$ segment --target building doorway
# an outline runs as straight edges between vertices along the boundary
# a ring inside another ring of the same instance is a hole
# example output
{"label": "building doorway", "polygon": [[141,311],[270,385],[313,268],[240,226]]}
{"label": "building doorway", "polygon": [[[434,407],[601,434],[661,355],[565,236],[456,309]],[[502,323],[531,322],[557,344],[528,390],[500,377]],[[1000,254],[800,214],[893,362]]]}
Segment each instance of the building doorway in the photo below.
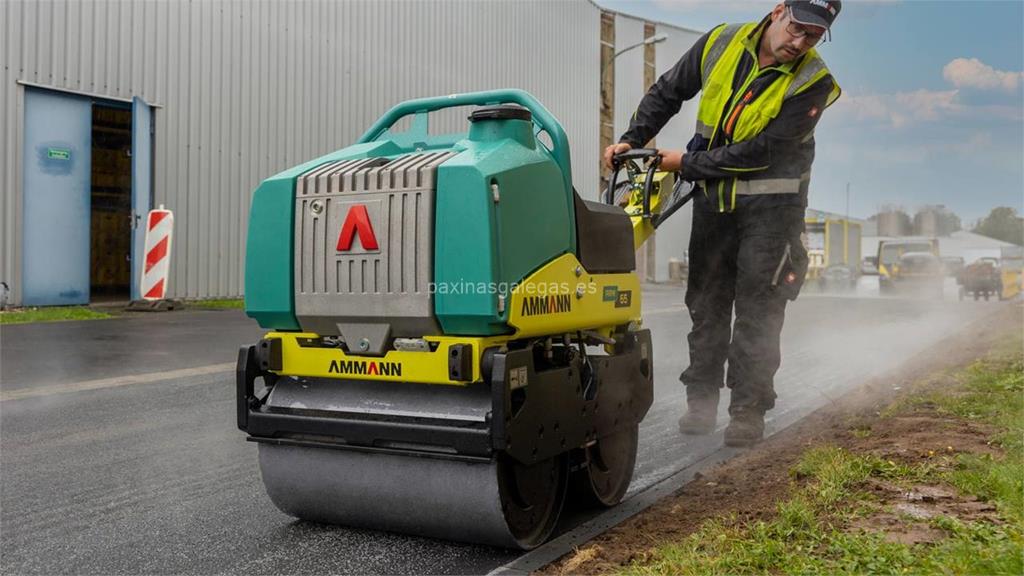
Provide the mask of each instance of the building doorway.
{"label": "building doorway", "polygon": [[153,108],[137,97],[131,101],[118,101],[29,87],[25,88],[25,128],[23,164],[22,304],[27,305],[65,305],[104,301],[125,301],[138,296],[145,217],[152,203]]}
{"label": "building doorway", "polygon": [[94,102],[92,108],[92,136],[90,246],[90,302],[130,300],[131,282],[132,214],[132,113],[129,107],[114,107]]}

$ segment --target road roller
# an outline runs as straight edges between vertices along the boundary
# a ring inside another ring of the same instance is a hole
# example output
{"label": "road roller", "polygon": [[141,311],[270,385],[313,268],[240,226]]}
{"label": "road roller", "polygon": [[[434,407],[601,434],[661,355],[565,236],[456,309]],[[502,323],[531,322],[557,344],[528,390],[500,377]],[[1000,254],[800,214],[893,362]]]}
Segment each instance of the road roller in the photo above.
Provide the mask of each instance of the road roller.
{"label": "road roller", "polygon": [[[521,549],[536,547],[549,537],[567,500],[599,507],[618,504],[630,484],[637,452],[638,426],[653,401],[651,333],[642,327],[640,288],[633,255],[667,211],[676,190],[671,174],[657,172],[655,150],[634,150],[616,158],[616,173],[624,166],[630,173],[621,186],[612,178],[601,202],[583,200],[573,187],[568,139],[557,119],[530,94],[517,90],[499,90],[406,101],[389,110],[355,144],[267,178],[254,192],[248,228],[245,282],[245,312],[268,331],[260,341],[239,351],[236,382],[238,427],[258,446],[259,467],[268,497],[281,511],[298,519]],[[466,110],[460,132],[441,134],[429,127],[443,109]]]}

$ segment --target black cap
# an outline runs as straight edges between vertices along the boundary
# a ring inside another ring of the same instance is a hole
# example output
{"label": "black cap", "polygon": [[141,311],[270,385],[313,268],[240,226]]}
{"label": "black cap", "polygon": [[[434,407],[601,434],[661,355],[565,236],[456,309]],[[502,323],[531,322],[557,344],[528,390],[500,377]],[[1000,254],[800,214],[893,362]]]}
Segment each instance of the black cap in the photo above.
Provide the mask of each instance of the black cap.
{"label": "black cap", "polygon": [[838,15],[841,9],[841,0],[785,0],[785,5],[791,9],[793,21],[802,24],[822,27],[828,30]]}
{"label": "black cap", "polygon": [[503,120],[510,119],[532,121],[532,114],[528,109],[517,106],[509,105],[497,105],[495,106],[482,107],[473,111],[468,118],[472,122],[483,120]]}

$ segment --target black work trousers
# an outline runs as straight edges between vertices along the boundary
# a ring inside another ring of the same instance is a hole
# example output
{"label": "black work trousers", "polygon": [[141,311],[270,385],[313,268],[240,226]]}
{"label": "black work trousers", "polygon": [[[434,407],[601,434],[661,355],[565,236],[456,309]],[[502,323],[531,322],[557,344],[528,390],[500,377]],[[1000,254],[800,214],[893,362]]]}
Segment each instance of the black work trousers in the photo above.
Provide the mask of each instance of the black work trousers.
{"label": "black work trousers", "polygon": [[694,207],[689,253],[689,274],[685,299],[693,325],[688,337],[690,364],[680,378],[686,386],[689,398],[706,396],[722,386],[728,359],[727,385],[731,389],[730,414],[746,410],[764,412],[774,407],[773,378],[781,363],[780,338],[787,302],[796,298],[803,283],[807,268],[807,254],[800,237],[804,229],[804,207],[792,205],[741,207],[733,213],[716,213],[707,202],[697,201]]}

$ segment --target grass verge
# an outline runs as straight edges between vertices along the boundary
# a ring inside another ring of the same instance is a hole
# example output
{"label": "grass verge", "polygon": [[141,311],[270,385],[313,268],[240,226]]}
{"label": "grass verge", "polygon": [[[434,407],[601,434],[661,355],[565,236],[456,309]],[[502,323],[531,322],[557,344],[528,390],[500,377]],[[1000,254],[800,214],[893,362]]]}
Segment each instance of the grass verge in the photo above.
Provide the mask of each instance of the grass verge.
{"label": "grass verge", "polygon": [[229,309],[236,309],[240,310],[244,309],[244,299],[240,298],[236,299],[214,299],[187,301],[188,308],[203,309],[214,309],[218,310]]}
{"label": "grass verge", "polygon": [[[773,573],[796,574],[1023,574],[1024,570],[1024,357],[1019,336],[1008,349],[953,375],[956,383],[951,387],[914,394],[886,411],[881,419],[929,418],[936,427],[954,430],[984,431],[983,440],[972,449],[925,450],[921,456],[892,456],[883,450],[822,445],[808,449],[791,469],[792,492],[766,519],[753,521],[732,516],[710,520],[680,541],[656,547],[619,572],[627,575],[670,574],[688,575]],[[870,427],[852,431],[857,439],[871,436]]]}
{"label": "grass verge", "polygon": [[42,322],[48,322],[74,320],[89,320],[111,318],[111,314],[96,311],[84,306],[57,306],[53,307],[28,308],[5,311],[0,311],[0,325]]}

